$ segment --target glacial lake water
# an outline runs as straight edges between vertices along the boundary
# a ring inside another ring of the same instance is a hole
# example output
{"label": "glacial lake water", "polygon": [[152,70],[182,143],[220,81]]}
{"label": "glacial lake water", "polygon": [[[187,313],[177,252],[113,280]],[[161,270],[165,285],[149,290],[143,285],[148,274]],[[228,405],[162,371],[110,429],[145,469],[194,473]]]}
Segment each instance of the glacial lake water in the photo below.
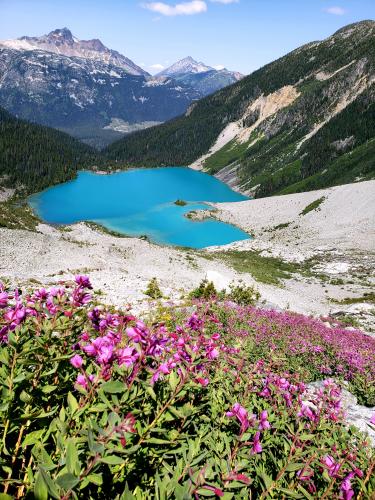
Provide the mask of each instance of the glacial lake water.
{"label": "glacial lake water", "polygon": [[[229,202],[244,201],[246,197],[231,190],[228,186],[212,176],[183,167],[169,167],[153,169],[136,169],[108,175],[102,175],[84,171],[79,172],[75,180],[55,186],[30,197],[29,203],[43,221],[53,224],[70,224],[82,221],[91,221],[102,225],[107,228],[129,236],[147,235],[151,241],[162,244],[200,248],[213,245],[221,245],[250,238],[248,234],[236,227],[213,219],[198,221],[190,220],[183,215],[192,210],[207,208],[204,202]],[[174,202],[178,199],[186,201],[187,206],[177,206]]]}

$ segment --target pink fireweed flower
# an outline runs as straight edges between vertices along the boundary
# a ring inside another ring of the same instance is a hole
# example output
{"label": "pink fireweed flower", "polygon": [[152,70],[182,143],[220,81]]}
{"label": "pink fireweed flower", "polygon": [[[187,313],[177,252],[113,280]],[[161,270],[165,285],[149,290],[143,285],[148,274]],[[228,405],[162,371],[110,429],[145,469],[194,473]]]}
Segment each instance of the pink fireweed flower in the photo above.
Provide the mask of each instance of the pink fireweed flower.
{"label": "pink fireweed flower", "polygon": [[139,356],[138,352],[133,348],[127,347],[125,347],[127,348],[119,349],[116,354],[118,361],[119,366],[125,365],[127,367],[128,367],[132,366],[136,361]]}
{"label": "pink fireweed flower", "polygon": [[346,477],[342,483],[340,489],[341,494],[341,498],[344,500],[350,500],[353,498],[354,494],[351,483],[351,479],[355,476],[353,472],[350,472]]}
{"label": "pink fireweed flower", "polygon": [[45,288],[41,288],[41,289],[35,291],[32,297],[32,299],[41,301],[45,301],[47,299],[48,295],[48,293],[46,289]]}
{"label": "pink fireweed flower", "polygon": [[109,363],[112,357],[114,348],[111,344],[105,344],[107,345],[103,345],[99,348],[98,353],[96,358],[97,360],[100,364],[104,364]]}
{"label": "pink fireweed flower", "polygon": [[334,458],[332,456],[328,455],[321,460],[322,464],[326,466],[328,471],[329,476],[334,477],[336,477],[338,472],[340,468],[340,464],[335,462]]}
{"label": "pink fireweed flower", "polygon": [[84,288],[92,289],[92,286],[89,277],[84,275],[79,275],[75,276],[75,281],[77,284],[78,285]]}
{"label": "pink fireweed flower", "polygon": [[271,427],[270,423],[268,421],[268,413],[265,409],[264,411],[262,411],[260,415],[260,419],[259,430],[263,430],[270,429]]}
{"label": "pink fireweed flower", "polygon": [[93,382],[95,378],[94,375],[89,375],[87,378],[85,375],[81,374],[80,373],[77,377],[75,384],[76,385],[80,386],[85,389],[89,388],[88,387],[89,382],[91,383]]}
{"label": "pink fireweed flower", "polygon": [[203,322],[198,316],[196,313],[193,313],[191,317],[189,319],[187,323],[187,326],[191,329],[197,331],[202,327],[203,323]]}
{"label": "pink fireweed flower", "polygon": [[208,378],[204,378],[198,377],[197,379],[196,377],[196,382],[197,382],[204,387],[205,387],[209,384],[209,380]]}
{"label": "pink fireweed flower", "polygon": [[76,354],[70,360],[71,365],[76,368],[81,368],[83,364],[83,359],[80,355]]}
{"label": "pink fireweed flower", "polygon": [[126,332],[129,338],[134,342],[139,343],[143,341],[144,336],[142,330],[136,327],[128,327],[127,329],[126,327]]}
{"label": "pink fireweed flower", "polygon": [[14,307],[8,310],[7,311],[4,315],[4,319],[9,323],[9,326],[11,330],[15,329],[26,317],[26,309],[21,303],[17,303]]}
{"label": "pink fireweed flower", "polygon": [[85,305],[89,303],[92,297],[90,293],[85,292],[84,289],[80,288],[76,288],[73,292],[71,298],[72,302],[75,307],[79,307]]}
{"label": "pink fireweed flower", "polygon": [[370,421],[371,424],[375,425],[375,413],[374,413],[371,418]]}
{"label": "pink fireweed flower", "polygon": [[238,403],[235,403],[233,406],[231,411],[226,412],[226,416],[231,418],[232,417],[236,417],[239,421],[241,425],[240,434],[243,434],[249,427],[250,426],[249,417],[247,410]]}
{"label": "pink fireweed flower", "polygon": [[214,348],[212,348],[208,350],[207,354],[207,358],[213,360],[218,358],[219,357],[219,353],[218,349]]}
{"label": "pink fireweed flower", "polygon": [[0,292],[0,308],[3,308],[7,307],[8,303],[8,299],[9,299],[8,293],[4,292]]}
{"label": "pink fireweed flower", "polygon": [[317,416],[313,410],[310,406],[306,404],[302,404],[301,408],[297,415],[297,416],[302,418],[302,417],[306,418],[311,421],[315,422],[317,420]]}
{"label": "pink fireweed flower", "polygon": [[257,432],[254,437],[254,441],[253,439],[251,454],[257,454],[262,452],[263,450],[263,449],[260,442],[260,432]]}

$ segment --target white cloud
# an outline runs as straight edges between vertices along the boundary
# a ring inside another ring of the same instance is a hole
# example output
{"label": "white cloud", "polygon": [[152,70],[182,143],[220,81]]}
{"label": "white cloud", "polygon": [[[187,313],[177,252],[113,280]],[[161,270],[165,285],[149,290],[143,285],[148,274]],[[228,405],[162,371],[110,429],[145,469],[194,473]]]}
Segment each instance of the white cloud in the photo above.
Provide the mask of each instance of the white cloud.
{"label": "white cloud", "polygon": [[165,67],[164,65],[156,63],[157,64],[154,64],[148,67],[151,69],[156,71],[160,71],[164,69]]}
{"label": "white cloud", "polygon": [[201,0],[193,0],[191,1],[178,3],[173,5],[170,5],[164,2],[149,2],[141,4],[142,7],[156,13],[166,16],[188,15],[192,15],[202,13],[207,11],[207,5],[205,1]]}
{"label": "white cloud", "polygon": [[217,65],[212,67],[215,67],[213,68],[219,71],[225,69],[225,66],[223,65]]}
{"label": "white cloud", "polygon": [[327,13],[339,16],[345,15],[346,11],[344,8],[338,6],[334,6],[323,9]]}
{"label": "white cloud", "polygon": [[211,2],[216,3],[226,4],[239,3],[239,0],[210,0]]}

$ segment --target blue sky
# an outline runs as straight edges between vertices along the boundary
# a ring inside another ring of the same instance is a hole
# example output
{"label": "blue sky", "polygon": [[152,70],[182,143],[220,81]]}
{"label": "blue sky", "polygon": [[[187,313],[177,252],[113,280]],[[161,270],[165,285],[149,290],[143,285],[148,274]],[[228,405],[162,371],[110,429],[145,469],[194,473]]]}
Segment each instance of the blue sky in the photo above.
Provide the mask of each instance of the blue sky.
{"label": "blue sky", "polygon": [[213,66],[224,66],[247,74],[304,43],[326,37],[344,25],[361,20],[375,18],[375,0],[166,0],[162,1],[142,0],[0,0],[0,39],[16,38],[23,35],[38,36],[56,28],[67,27],[80,39],[100,38],[105,45],[121,52],[152,73],[188,55]]}

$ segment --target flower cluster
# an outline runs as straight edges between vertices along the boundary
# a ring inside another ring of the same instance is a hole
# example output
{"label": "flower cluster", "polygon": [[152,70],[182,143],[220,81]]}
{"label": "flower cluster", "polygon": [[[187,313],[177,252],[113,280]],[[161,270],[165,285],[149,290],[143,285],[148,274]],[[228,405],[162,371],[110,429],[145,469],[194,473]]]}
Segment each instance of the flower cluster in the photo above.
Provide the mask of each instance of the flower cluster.
{"label": "flower cluster", "polygon": [[[49,472],[59,495],[66,496],[63,464],[77,457],[78,463],[68,465],[77,475],[76,479],[69,477],[69,485],[84,490],[92,481],[104,497],[115,497],[125,489],[125,482],[148,498],[157,492],[159,497],[171,498],[177,490],[191,497],[241,492],[241,497],[251,497],[284,496],[291,488],[313,497],[322,496],[350,500],[370,478],[371,456],[364,438],[345,429],[340,382],[346,379],[362,398],[374,379],[375,340],[359,332],[328,328],[319,321],[290,313],[279,313],[228,303],[196,302],[187,308],[170,306],[167,321],[158,313],[152,322],[140,319],[129,313],[94,303],[89,277],[80,275],[72,282],[23,294],[19,291],[11,292],[0,284],[0,355],[5,364],[0,367],[0,379],[5,387],[12,375],[10,359],[15,342],[26,349],[9,388],[3,393],[10,398],[0,409],[0,424],[7,434],[3,439],[9,449],[16,443],[19,430],[9,437],[7,427],[10,413],[14,416],[15,427],[25,413],[24,400],[38,401],[38,409],[30,413],[30,436],[21,447],[16,446],[12,453],[25,453],[17,462],[24,468],[13,483],[22,484],[22,477],[36,477],[38,464],[28,476],[24,465],[30,462],[31,444],[44,437],[43,444],[56,462]],[[47,396],[57,387],[62,390],[53,409]],[[0,457],[12,471],[12,454],[2,452],[0,443]],[[108,489],[101,479],[108,476],[108,466],[113,478],[113,490]],[[375,414],[367,423],[375,426]],[[64,449],[65,439],[69,444],[69,451]],[[50,430],[44,435],[43,424]],[[73,440],[77,449],[72,453]]]}

